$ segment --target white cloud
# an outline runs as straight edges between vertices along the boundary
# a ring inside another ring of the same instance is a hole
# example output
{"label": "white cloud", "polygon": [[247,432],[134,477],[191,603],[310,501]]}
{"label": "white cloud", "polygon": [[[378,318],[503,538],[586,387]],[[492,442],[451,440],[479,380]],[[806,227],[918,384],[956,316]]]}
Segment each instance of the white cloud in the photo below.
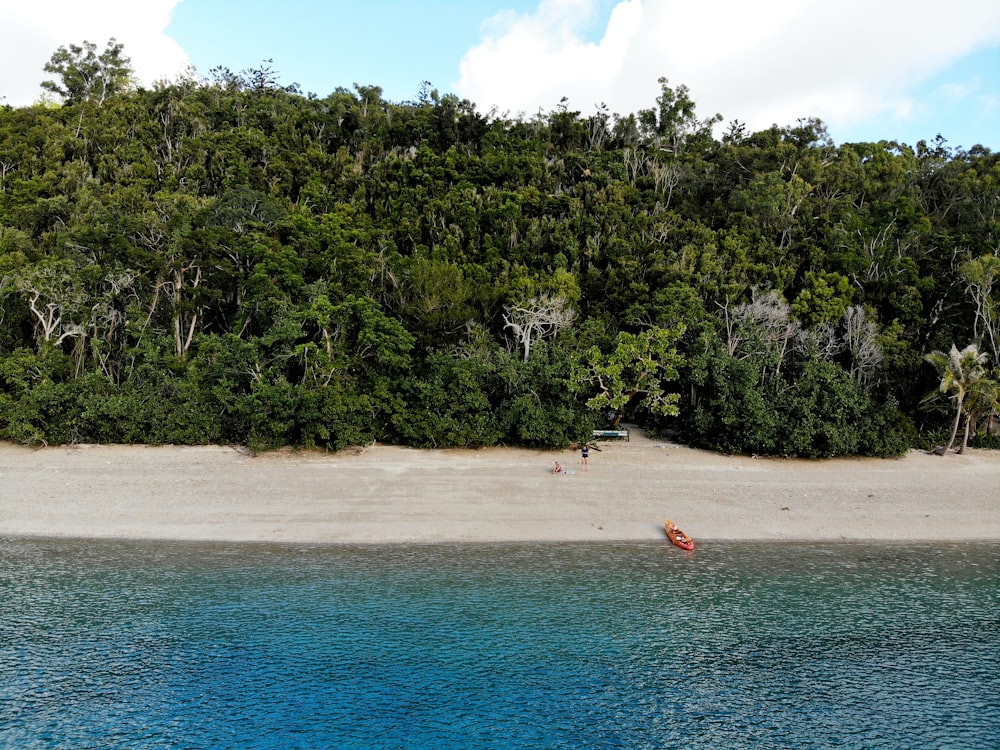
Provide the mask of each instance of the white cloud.
{"label": "white cloud", "polygon": [[687,85],[702,117],[721,112],[725,122],[738,119],[752,130],[795,123],[799,118],[817,116],[826,122],[850,123],[880,115],[900,117],[916,106],[906,92],[975,49],[1000,43],[1000,4],[993,0],[951,0],[944,18],[938,0],[754,0],[720,0],[696,2],[689,0],[622,0],[614,8],[602,38],[596,44],[583,39],[584,21],[595,11],[597,0],[543,0],[531,14],[498,16],[485,28],[483,41],[463,57],[455,91],[486,110],[494,106],[513,115],[553,110],[565,95],[571,109],[589,113],[602,101],[613,111],[624,114],[655,106],[659,77],[666,76],[672,86]]}
{"label": "white cloud", "polygon": [[172,79],[189,65],[188,57],[178,44],[165,33],[173,10],[180,0],[30,0],[0,0],[0,28],[4,29],[4,44],[0,46],[0,96],[3,103],[21,107],[37,101],[42,93],[39,83],[49,77],[42,68],[60,46],[79,45],[85,40],[94,43],[100,53],[112,36],[122,45],[140,81],[147,85],[160,78]]}

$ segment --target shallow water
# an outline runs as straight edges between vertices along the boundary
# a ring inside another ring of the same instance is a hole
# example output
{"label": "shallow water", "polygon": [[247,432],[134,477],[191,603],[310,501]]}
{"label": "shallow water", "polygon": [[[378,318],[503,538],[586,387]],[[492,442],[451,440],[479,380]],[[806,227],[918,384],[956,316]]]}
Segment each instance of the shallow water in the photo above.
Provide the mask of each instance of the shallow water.
{"label": "shallow water", "polygon": [[995,748],[1000,746],[1000,545],[780,545],[708,542],[693,554],[655,543],[365,546],[295,546],[0,540],[0,747],[89,748],[672,748]]}

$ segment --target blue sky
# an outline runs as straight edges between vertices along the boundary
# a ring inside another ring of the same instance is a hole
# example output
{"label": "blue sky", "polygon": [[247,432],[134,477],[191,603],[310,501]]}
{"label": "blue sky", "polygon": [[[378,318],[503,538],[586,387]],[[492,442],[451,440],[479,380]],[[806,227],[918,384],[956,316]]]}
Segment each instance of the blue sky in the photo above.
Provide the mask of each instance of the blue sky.
{"label": "blue sky", "polygon": [[720,112],[725,123],[738,119],[752,130],[793,124],[801,117],[819,117],[836,142],[891,139],[911,144],[942,134],[954,148],[981,144],[1000,152],[1000,2],[996,0],[952,0],[944,11],[937,0],[467,0],[372,0],[348,2],[339,0],[34,0],[0,0],[0,28],[7,29],[7,43],[0,48],[0,98],[15,107],[30,104],[41,96],[42,67],[58,46],[90,40],[102,47],[112,35],[124,44],[143,85],[174,76],[189,64],[202,76],[218,65],[236,72],[259,67],[269,58],[281,82],[324,96],[341,86],[378,85],[392,102],[415,99],[422,81],[475,102],[480,111],[529,116],[554,109],[565,95],[571,109],[588,114],[601,104],[622,115],[655,105],[660,76],[688,87],[703,118]]}
{"label": "blue sky", "polygon": [[[507,10],[523,13],[538,5],[534,0],[445,0],[432,3],[417,3],[405,0],[379,0],[367,2],[311,2],[307,0],[289,0],[281,5],[288,10],[277,15],[270,0],[185,0],[177,5],[167,33],[179,41],[201,72],[222,64],[234,71],[257,67],[270,58],[284,83],[298,82],[304,91],[324,96],[340,85],[351,90],[354,84],[382,86],[386,98],[396,101],[415,99],[422,81],[429,81],[443,93],[451,90],[458,77],[458,63],[465,52],[478,44],[483,21]],[[260,19],[270,19],[264,26]]]}

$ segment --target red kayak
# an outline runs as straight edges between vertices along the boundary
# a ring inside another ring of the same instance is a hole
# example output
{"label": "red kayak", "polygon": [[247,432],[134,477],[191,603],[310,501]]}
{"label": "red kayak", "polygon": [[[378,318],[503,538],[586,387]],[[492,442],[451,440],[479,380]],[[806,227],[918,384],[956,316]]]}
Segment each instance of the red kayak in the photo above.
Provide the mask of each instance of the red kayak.
{"label": "red kayak", "polygon": [[675,545],[686,550],[693,550],[695,547],[694,541],[688,537],[668,519],[664,525],[665,532],[669,540]]}

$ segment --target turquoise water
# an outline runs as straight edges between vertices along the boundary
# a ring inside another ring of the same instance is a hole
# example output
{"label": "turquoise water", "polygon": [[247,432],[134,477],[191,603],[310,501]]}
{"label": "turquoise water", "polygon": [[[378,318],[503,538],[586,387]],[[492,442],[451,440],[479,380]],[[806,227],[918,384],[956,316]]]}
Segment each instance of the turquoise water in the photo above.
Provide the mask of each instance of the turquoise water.
{"label": "turquoise water", "polygon": [[1000,545],[781,545],[706,543],[693,554],[662,544],[584,544],[375,546],[253,546],[0,539],[0,748],[1000,748]]}

